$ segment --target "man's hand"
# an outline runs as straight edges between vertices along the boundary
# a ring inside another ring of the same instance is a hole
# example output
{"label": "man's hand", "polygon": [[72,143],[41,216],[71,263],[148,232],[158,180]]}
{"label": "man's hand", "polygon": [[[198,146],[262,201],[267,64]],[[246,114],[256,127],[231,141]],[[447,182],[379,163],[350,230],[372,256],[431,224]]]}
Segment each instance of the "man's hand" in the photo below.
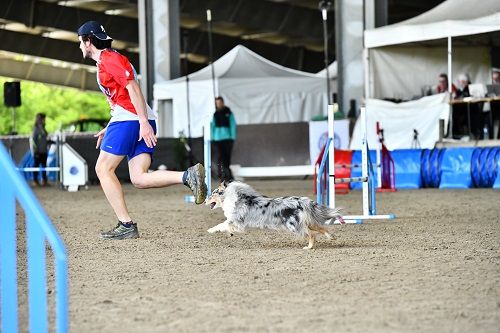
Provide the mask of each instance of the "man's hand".
{"label": "man's hand", "polygon": [[107,127],[103,129],[93,136],[96,137],[97,137],[96,149],[99,149],[101,143],[105,133],[107,129]]}
{"label": "man's hand", "polygon": [[140,122],[140,129],[138,141],[142,140],[143,138],[146,144],[149,148],[156,146],[157,140],[153,129],[149,122]]}

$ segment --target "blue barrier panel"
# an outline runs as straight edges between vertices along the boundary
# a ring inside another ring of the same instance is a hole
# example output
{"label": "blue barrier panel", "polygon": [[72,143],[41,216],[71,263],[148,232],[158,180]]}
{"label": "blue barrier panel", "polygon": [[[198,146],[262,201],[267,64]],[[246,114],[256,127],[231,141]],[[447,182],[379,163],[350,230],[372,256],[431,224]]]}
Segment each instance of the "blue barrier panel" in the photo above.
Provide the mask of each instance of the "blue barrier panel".
{"label": "blue barrier panel", "polygon": [[471,158],[471,171],[472,183],[474,187],[480,187],[480,176],[479,172],[480,168],[480,160],[479,158],[482,151],[482,148],[478,147],[479,148],[474,148]]}
{"label": "blue barrier panel", "polygon": [[436,148],[432,149],[423,149],[421,156],[421,173],[422,187],[429,188],[435,188],[439,187],[441,180],[441,165],[444,155],[446,148]]}
{"label": "blue barrier panel", "polygon": [[484,147],[480,155],[481,167],[479,171],[480,175],[480,183],[481,187],[492,187],[489,184],[488,167],[487,163],[488,159],[488,157],[493,150],[494,152],[494,148],[486,147],[485,149]]}
{"label": "blue barrier panel", "polygon": [[492,187],[495,189],[500,189],[500,152],[498,152],[497,155],[496,165],[495,174],[495,179],[494,183]]}
{"label": "blue barrier panel", "polygon": [[475,148],[471,160],[471,172],[473,184],[476,187],[480,187],[485,188],[492,187],[496,179],[497,175],[497,161],[500,156],[499,151],[500,151],[500,147],[486,147],[482,148]]}
{"label": "blue barrier panel", "polygon": [[430,162],[429,166],[430,166],[430,177],[432,187],[437,188],[440,186],[442,171],[442,162],[446,148],[438,148],[434,149],[431,155],[429,160]]}
{"label": "blue barrier panel", "polygon": [[444,153],[441,165],[441,180],[439,188],[443,189],[452,188],[468,188],[472,187],[471,164],[471,159],[475,148],[448,148]]}
{"label": "blue barrier panel", "polygon": [[26,231],[27,241],[29,328],[29,332],[48,332],[48,325],[45,250],[45,240],[50,245],[54,253],[55,273],[56,332],[66,332],[68,328],[67,311],[67,257],[65,248],[61,239],[24,179],[16,169],[13,162],[2,144],[0,144],[0,172],[2,176],[2,183],[0,187],[0,246],[0,331],[5,333],[18,332],[17,297],[16,236],[15,203],[17,199],[26,216]]}
{"label": "blue barrier panel", "polygon": [[427,149],[423,149],[421,155],[421,175],[422,187],[426,188],[431,186],[430,185],[429,166],[429,158],[432,151],[433,150]]}
{"label": "blue barrier panel", "polygon": [[488,182],[487,186],[491,188],[494,184],[497,177],[497,162],[500,157],[500,147],[494,147],[489,154],[486,162],[487,174]]}
{"label": "blue barrier panel", "polygon": [[[352,158],[352,164],[360,166],[353,167],[351,173],[351,178],[358,177],[362,177],[362,170],[361,165],[362,159],[362,155],[360,150],[355,150],[357,151],[353,151]],[[373,186],[378,187],[378,180],[377,173],[378,171],[376,167],[376,150],[369,150],[369,157],[373,165],[374,178]],[[361,190],[362,188],[362,182],[355,182],[350,184],[350,189]]]}
{"label": "blue barrier panel", "polygon": [[422,187],[421,168],[421,159],[422,149],[402,149],[392,151],[391,154],[395,164],[395,173],[396,189],[414,189]]}

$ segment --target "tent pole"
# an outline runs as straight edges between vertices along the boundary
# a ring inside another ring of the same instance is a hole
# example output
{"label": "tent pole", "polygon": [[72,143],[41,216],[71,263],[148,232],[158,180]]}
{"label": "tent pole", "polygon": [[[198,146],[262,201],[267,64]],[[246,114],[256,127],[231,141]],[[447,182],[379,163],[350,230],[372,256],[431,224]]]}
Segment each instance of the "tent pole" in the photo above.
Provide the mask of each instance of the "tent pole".
{"label": "tent pole", "polygon": [[452,86],[452,45],[452,41],[451,36],[448,36],[448,57],[447,61],[448,67],[448,91],[451,92]]}
{"label": "tent pole", "polygon": [[215,99],[217,96],[216,88],[215,83],[215,73],[213,61],[213,51],[212,30],[212,21],[211,10],[209,9],[208,8],[206,12],[207,16],[207,30],[208,34],[209,54],[209,62],[211,67],[212,85],[214,98],[214,102],[215,104]]}
{"label": "tent pole", "polygon": [[[452,98],[452,45],[452,37],[448,35],[447,44],[447,63],[448,67],[447,71],[448,79],[448,90],[450,101]],[[453,138],[453,109],[451,104],[449,104],[450,111],[449,114],[449,127],[448,136],[449,138]]]}
{"label": "tent pole", "polygon": [[187,152],[188,150],[188,156],[190,165],[194,165],[194,160],[192,151],[191,126],[190,103],[189,77],[188,66],[188,35],[187,31],[184,31],[183,38],[183,42],[184,53],[183,51],[185,57],[184,62],[184,68],[186,76],[186,93],[187,109],[188,131],[188,147]]}
{"label": "tent pole", "polygon": [[369,64],[369,49],[365,48],[364,47],[363,54],[364,76],[365,78],[365,100],[364,104],[366,105],[367,100],[370,98],[370,80],[369,69],[370,71]]}
{"label": "tent pole", "polygon": [[327,17],[327,13],[330,9],[332,5],[331,1],[324,0],[319,3],[319,7],[321,11],[322,15],[323,23],[323,28],[324,50],[324,57],[326,76],[327,105],[331,104],[330,81],[329,73],[328,68],[329,64],[328,55],[328,38]]}

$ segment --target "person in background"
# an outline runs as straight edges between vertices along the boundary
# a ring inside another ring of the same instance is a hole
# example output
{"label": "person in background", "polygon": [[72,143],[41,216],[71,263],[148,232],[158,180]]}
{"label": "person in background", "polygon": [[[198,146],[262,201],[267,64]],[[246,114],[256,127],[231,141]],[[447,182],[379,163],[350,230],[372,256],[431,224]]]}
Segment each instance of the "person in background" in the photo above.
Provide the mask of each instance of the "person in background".
{"label": "person in background", "polygon": [[[493,139],[493,135],[496,128],[497,134],[496,139],[500,139],[500,99],[498,99],[500,96],[497,95],[495,100],[490,101],[490,109],[492,113],[492,119],[493,123],[492,125],[490,134]],[[491,83],[495,85],[500,85],[500,69],[498,68],[493,68],[492,70],[491,79]]]}
{"label": "person in background", "polygon": [[222,181],[232,181],[233,177],[230,168],[232,150],[236,136],[236,122],[232,111],[225,104],[223,98],[219,96],[215,99],[216,109],[211,124],[211,137],[217,151],[217,172],[218,178]]}
{"label": "person in background", "polygon": [[[30,139],[30,149],[32,154],[34,158],[34,167],[40,167],[45,168],[48,155],[48,148],[51,142],[47,138],[48,134],[46,130],[45,125],[46,115],[43,113],[38,113],[36,116],[31,138]],[[42,186],[48,186],[47,175],[46,171],[42,171]],[[34,175],[34,184],[40,187],[39,176],[39,172],[35,170]]]}
{"label": "person in background", "polygon": [[[443,73],[441,73],[438,78],[438,83],[435,90],[438,93],[443,93],[448,91],[448,87],[449,81],[448,83],[448,78],[447,74]],[[451,95],[453,99],[456,94],[457,90],[456,86],[452,83],[451,88]]]}
{"label": "person in background", "polygon": [[493,68],[492,71],[492,84],[500,84],[500,69],[498,68]]}
{"label": "person in background", "polygon": [[[469,135],[469,125],[468,116],[469,112],[472,114],[471,110],[469,109],[471,105],[464,103],[457,103],[453,104],[453,108],[452,112],[453,121],[452,123],[453,129],[452,129],[454,138],[459,139],[463,136]],[[458,75],[457,82],[457,87],[455,96],[452,98],[457,99],[462,99],[466,97],[470,97],[468,85],[470,84],[469,74],[461,73],[463,74]],[[471,118],[471,124],[472,122],[472,116]]]}
{"label": "person in background", "polygon": [[456,97],[459,98],[470,97],[469,88],[469,84],[471,83],[470,78],[468,74],[463,73],[458,76],[458,88],[456,93]]}

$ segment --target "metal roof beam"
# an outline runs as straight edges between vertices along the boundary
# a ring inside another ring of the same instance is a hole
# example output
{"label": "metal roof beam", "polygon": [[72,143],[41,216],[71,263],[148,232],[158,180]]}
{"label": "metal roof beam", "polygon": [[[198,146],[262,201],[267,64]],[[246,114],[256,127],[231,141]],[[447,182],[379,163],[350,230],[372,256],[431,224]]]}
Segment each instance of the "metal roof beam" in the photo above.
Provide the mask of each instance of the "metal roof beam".
{"label": "metal roof beam", "polygon": [[3,0],[0,9],[0,18],[11,21],[23,23],[27,26],[39,26],[53,28],[60,30],[70,31],[74,31],[76,41],[76,32],[79,26],[83,23],[90,20],[98,21],[106,27],[107,31],[114,39],[128,42],[138,44],[138,23],[136,19],[128,18],[116,15],[108,15],[95,11],[80,9],[73,7],[63,6],[47,2],[39,1],[34,1],[34,10],[32,10],[32,0]]}
{"label": "metal roof beam", "polygon": [[77,69],[56,67],[46,64],[18,61],[11,59],[2,59],[0,62],[0,76],[8,77],[21,80],[27,80],[62,86],[75,88],[84,90],[99,91],[94,74],[89,72],[85,69]]}
{"label": "metal roof beam", "polygon": [[[95,65],[94,61],[89,59],[85,60],[82,58],[82,54],[77,42],[71,42],[22,33],[0,29],[0,39],[2,42],[1,49],[10,52],[64,61],[74,63],[80,63],[90,65]],[[139,65],[139,58],[137,53],[133,53],[122,50],[118,51],[129,58],[131,62],[140,74]]]}
{"label": "metal roof beam", "polygon": [[[322,20],[320,11],[301,7],[295,6],[289,11],[290,5],[285,3],[276,3],[262,0],[246,1],[204,0],[184,0],[181,4],[181,13],[206,23],[206,9],[211,9],[214,28],[219,23],[232,23],[238,26],[252,31],[269,32],[279,32],[285,36],[314,42],[315,41],[321,43],[322,39]],[[330,26],[334,26],[333,15],[329,15],[332,17]],[[332,29],[331,34],[335,34]]]}

